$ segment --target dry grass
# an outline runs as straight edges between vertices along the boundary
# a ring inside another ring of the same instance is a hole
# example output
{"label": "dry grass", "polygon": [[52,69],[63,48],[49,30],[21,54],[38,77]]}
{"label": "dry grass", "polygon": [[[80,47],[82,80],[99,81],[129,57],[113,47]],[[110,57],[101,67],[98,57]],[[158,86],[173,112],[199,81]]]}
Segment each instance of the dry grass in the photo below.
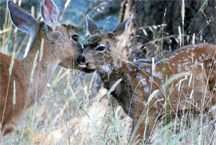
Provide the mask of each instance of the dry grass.
{"label": "dry grass", "polygon": [[[58,67],[50,81],[44,94],[40,101],[27,110],[20,121],[18,128],[20,130],[19,134],[14,132],[4,137],[1,144],[53,144],[105,144],[127,144],[131,126],[131,119],[125,114],[121,108],[111,96],[106,96],[108,91],[102,87],[99,79],[96,73],[91,74],[87,74],[74,70],[69,70],[59,67]],[[208,114],[203,114],[196,116],[189,114],[184,114],[181,118],[175,117],[170,124],[165,125],[165,116],[157,120],[156,128],[149,138],[153,144],[210,144],[208,143],[216,144],[216,136],[211,136],[210,131],[215,124],[210,120]],[[13,28],[8,16],[8,13],[6,13],[4,29],[0,31],[1,43],[0,51],[6,54],[13,55],[17,58],[22,58],[24,54],[24,49],[28,49],[28,41],[29,37],[16,29]],[[18,37],[22,34],[22,38]]]}

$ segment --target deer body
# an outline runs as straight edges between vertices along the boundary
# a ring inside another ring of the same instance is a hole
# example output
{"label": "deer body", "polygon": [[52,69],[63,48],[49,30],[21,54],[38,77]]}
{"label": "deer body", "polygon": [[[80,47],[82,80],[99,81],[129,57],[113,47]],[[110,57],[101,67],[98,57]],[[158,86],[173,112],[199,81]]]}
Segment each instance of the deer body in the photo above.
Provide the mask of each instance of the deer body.
{"label": "deer body", "polygon": [[[2,127],[2,135],[4,130],[5,134],[6,134],[12,131],[15,127],[15,120],[20,116],[21,116],[22,111],[25,107],[27,96],[27,89],[23,76],[24,76],[23,72],[19,71],[21,66],[20,61],[16,60],[15,59],[14,65],[17,66],[13,68],[11,76],[9,78],[9,69],[10,65],[11,57],[0,53],[0,73],[1,71],[0,80],[0,85],[1,83],[0,92],[0,112]],[[14,90],[13,84],[15,80],[16,82],[16,90],[21,90],[16,92],[16,96],[19,96],[19,99],[16,100],[16,104],[14,106],[13,103],[13,88]],[[3,116],[3,112],[4,114],[4,119]],[[10,111],[6,110],[10,109]]]}
{"label": "deer body", "polygon": [[[84,45],[84,49],[81,55],[76,59],[79,66],[83,68],[96,69],[103,83],[105,88],[110,89],[117,80],[122,79],[122,80],[116,87],[112,94],[118,101],[124,110],[133,120],[131,134],[134,142],[148,136],[153,131],[155,122],[159,116],[165,115],[165,104],[167,95],[169,99],[172,113],[177,113],[186,110],[193,110],[197,112],[202,112],[203,110],[207,110],[216,103],[216,99],[214,95],[215,75],[215,60],[216,46],[209,44],[205,44],[191,45],[183,47],[170,54],[167,54],[164,58],[153,61],[149,60],[140,60],[133,62],[129,62],[121,58],[120,55],[115,56],[115,52],[119,42],[125,36],[132,17],[119,24],[112,32],[105,33],[101,33],[99,29],[93,21],[87,16],[88,29],[92,36],[88,39]],[[167,80],[172,78],[175,78],[168,84],[168,95],[166,94],[165,85]],[[177,74],[181,73],[185,72],[183,76],[177,78]],[[154,93],[154,97],[149,100],[152,93]],[[147,129],[144,137],[145,128]]]}
{"label": "deer body", "polygon": [[[0,115],[1,119],[0,121],[2,125],[1,134],[4,135],[10,132],[16,128],[17,120],[21,115],[25,109],[34,104],[42,95],[51,76],[55,69],[59,64],[64,67],[69,68],[80,69],[76,64],[74,63],[77,56],[81,53],[82,49],[81,45],[78,41],[78,36],[76,33],[69,29],[65,25],[58,22],[58,10],[52,0],[46,0],[42,1],[41,6],[41,13],[45,22],[40,22],[35,20],[32,16],[9,0],[8,3],[8,7],[13,24],[19,29],[31,35],[33,38],[28,55],[24,59],[20,60],[14,59],[14,64],[12,70],[12,75],[9,74],[9,69],[11,61],[11,57],[0,53]],[[15,91],[15,104],[13,104],[13,95]],[[44,40],[43,49],[41,47],[42,39]],[[89,70],[85,69],[81,69],[82,70],[88,72]],[[35,66],[34,72],[32,72],[34,64]],[[14,92],[14,80],[16,88]]]}

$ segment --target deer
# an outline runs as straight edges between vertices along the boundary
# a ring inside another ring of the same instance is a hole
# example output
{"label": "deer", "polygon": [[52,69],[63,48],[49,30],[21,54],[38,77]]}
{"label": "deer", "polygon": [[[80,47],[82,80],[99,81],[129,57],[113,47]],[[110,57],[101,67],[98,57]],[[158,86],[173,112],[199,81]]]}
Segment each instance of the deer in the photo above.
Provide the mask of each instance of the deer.
{"label": "deer", "polygon": [[214,91],[216,75],[215,60],[216,46],[211,44],[204,43],[192,45],[184,46],[169,54],[167,54],[160,58],[154,59],[142,59],[131,62],[124,59],[120,52],[118,52],[118,46],[121,41],[126,35],[133,17],[133,15],[121,23],[112,31],[102,33],[93,20],[87,15],[86,17],[87,29],[91,37],[85,42],[83,51],[77,59],[77,64],[82,68],[95,69],[103,84],[106,89],[112,89],[111,95],[116,98],[119,104],[127,115],[132,119],[131,132],[129,137],[130,143],[142,142],[147,144],[149,135],[154,131],[154,125],[158,117],[165,114],[165,104],[168,98],[171,109],[171,113],[176,113],[188,110],[192,110],[199,113],[205,110],[209,110],[216,102],[215,92]]}
{"label": "deer", "polygon": [[[10,0],[8,0],[7,4],[9,12],[13,25],[22,31],[28,34],[33,38],[31,44],[30,49],[26,57],[20,60],[14,59],[10,56],[0,53],[0,109],[1,135],[3,136],[17,129],[18,120],[19,120],[25,110],[39,100],[42,95],[51,76],[55,70],[58,65],[62,66],[66,68],[81,70],[87,72],[93,71],[87,69],[78,67],[75,61],[78,56],[82,51],[82,46],[79,42],[79,36],[73,31],[68,28],[65,24],[61,24],[58,20],[59,12],[58,8],[52,0],[43,0],[41,3],[41,13],[43,20],[43,22],[38,21],[34,18],[26,11],[14,3]],[[9,70],[10,66],[12,66],[12,70],[10,74]]]}

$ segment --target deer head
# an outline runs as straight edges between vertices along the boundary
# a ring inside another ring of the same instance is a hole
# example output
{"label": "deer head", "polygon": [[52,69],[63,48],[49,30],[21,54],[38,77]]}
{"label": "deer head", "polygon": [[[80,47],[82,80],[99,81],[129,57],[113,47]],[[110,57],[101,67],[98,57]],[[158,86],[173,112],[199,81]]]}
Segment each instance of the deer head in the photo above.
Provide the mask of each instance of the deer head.
{"label": "deer head", "polygon": [[92,19],[90,19],[88,15],[87,15],[86,19],[88,31],[92,36],[88,39],[84,45],[84,49],[82,53],[77,59],[77,63],[78,63],[80,67],[90,69],[101,69],[106,72],[109,72],[111,68],[114,63],[113,57],[116,53],[116,50],[120,41],[124,38],[128,30],[131,21],[133,17],[133,15],[129,18],[123,22],[118,25],[113,31],[105,33],[102,33]]}
{"label": "deer head", "polygon": [[8,3],[8,11],[9,9],[11,19],[14,25],[15,26],[20,30],[29,34],[33,37],[33,40],[31,48],[34,46],[32,45],[38,45],[40,48],[40,44],[36,41],[39,39],[41,40],[43,37],[45,41],[44,48],[44,53],[46,53],[53,54],[48,57],[54,57],[58,60],[58,64],[64,67],[69,68],[79,69],[84,71],[89,72],[90,70],[80,68],[75,62],[75,61],[77,57],[82,51],[82,46],[79,42],[79,36],[73,31],[69,29],[66,25],[62,24],[58,21],[59,12],[58,9],[55,4],[52,0],[45,0],[41,2],[41,14],[44,20],[44,22],[40,22],[36,20],[27,12],[9,0]]}

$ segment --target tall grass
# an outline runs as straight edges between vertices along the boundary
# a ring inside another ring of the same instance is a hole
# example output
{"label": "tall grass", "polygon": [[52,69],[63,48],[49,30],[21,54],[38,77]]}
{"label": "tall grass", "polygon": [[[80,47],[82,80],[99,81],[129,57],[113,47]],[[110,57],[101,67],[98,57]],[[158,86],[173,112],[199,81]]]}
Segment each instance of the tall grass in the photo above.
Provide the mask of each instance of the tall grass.
{"label": "tall grass", "polygon": [[[24,113],[18,127],[19,131],[18,133],[14,132],[4,137],[4,139],[1,144],[42,144],[40,145],[49,144],[80,144],[78,145],[87,144],[127,144],[128,142],[131,126],[131,119],[124,113],[122,109],[109,94],[109,90],[103,88],[100,81],[95,73],[91,74],[85,74],[79,71],[66,69],[58,67],[56,71],[52,77],[42,98]],[[214,109],[208,114],[201,114],[200,116],[196,116],[191,113],[184,113],[181,118],[177,116],[166,126],[165,116],[157,120],[156,127],[149,139],[153,144],[189,144],[216,144],[215,130],[213,129],[214,123],[210,120],[211,116],[215,116]],[[1,44],[0,52],[10,55],[14,55],[14,58],[22,58],[24,54],[24,48],[26,51],[29,47],[30,41],[28,42],[29,36],[24,34],[13,27],[7,12],[6,11],[4,26],[0,36],[2,41]],[[22,41],[20,41],[20,35],[22,35]],[[64,14],[60,15],[62,20]],[[39,18],[39,14],[35,14],[38,18]],[[211,133],[215,134],[213,137]]]}
{"label": "tall grass", "polygon": [[[122,142],[127,143],[127,139],[128,135],[130,118],[126,117],[120,107],[113,111],[111,106],[112,102],[110,96],[106,96],[107,90],[97,84],[101,84],[95,74],[85,75],[81,72],[74,70],[69,70],[59,67],[52,77],[49,84],[47,84],[47,89],[42,98],[25,112],[21,120],[18,120],[19,124],[18,128],[19,132],[13,132],[3,138],[1,144],[97,144],[95,143],[108,144]],[[21,59],[26,55],[29,49],[31,41],[31,37],[13,27],[12,23],[9,17],[8,11],[6,10],[4,26],[1,32],[1,46],[0,51],[5,54],[11,55],[15,58]],[[33,14],[35,8],[32,8],[32,14],[39,18],[41,14]],[[62,12],[61,17],[62,18],[64,14]],[[115,134],[110,134],[111,131]],[[37,53],[36,57],[39,57]],[[123,137],[120,137],[121,133]],[[65,12],[66,7],[64,9]]]}

